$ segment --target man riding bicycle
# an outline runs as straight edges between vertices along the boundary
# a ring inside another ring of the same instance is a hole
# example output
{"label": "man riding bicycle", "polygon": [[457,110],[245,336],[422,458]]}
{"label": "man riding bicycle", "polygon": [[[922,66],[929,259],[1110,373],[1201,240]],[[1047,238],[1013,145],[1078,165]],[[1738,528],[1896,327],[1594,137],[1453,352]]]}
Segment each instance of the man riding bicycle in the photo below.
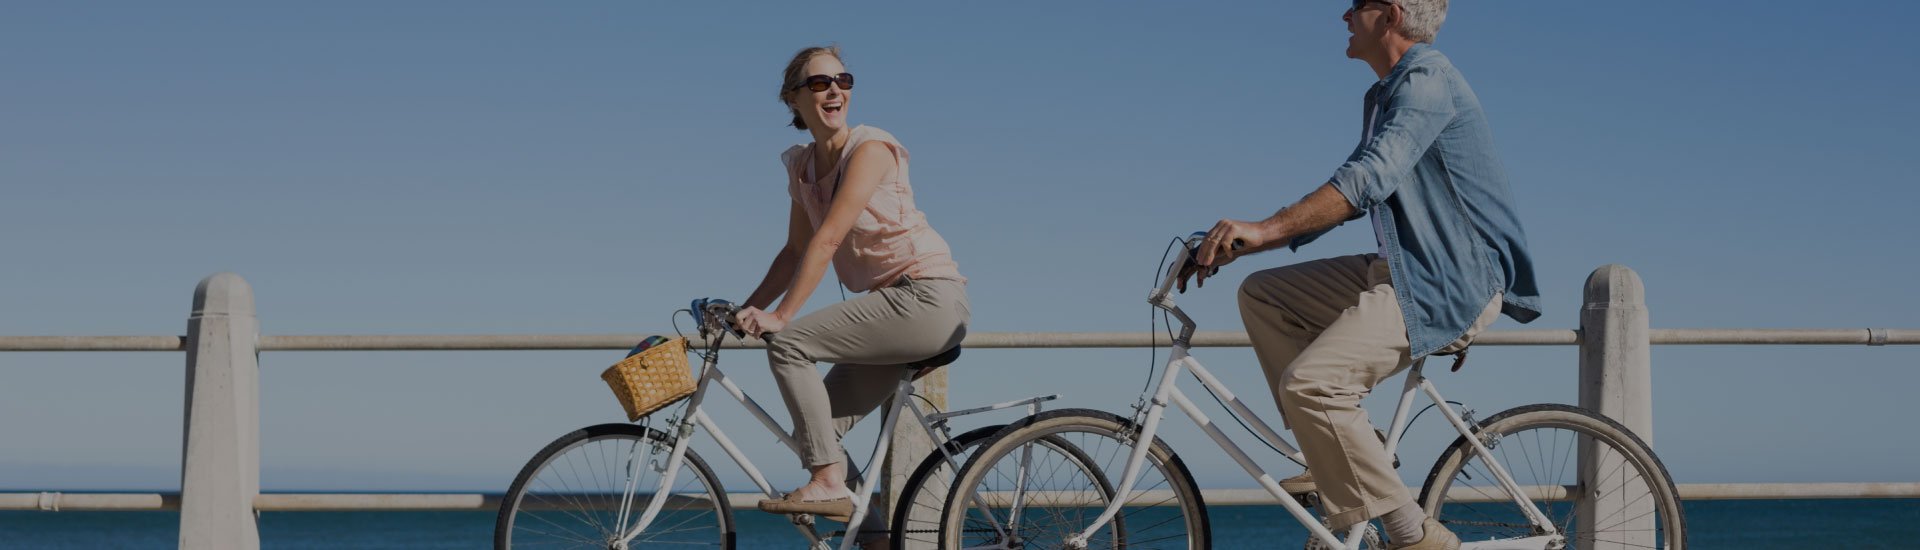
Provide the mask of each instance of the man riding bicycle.
{"label": "man riding bicycle", "polygon": [[1180,275],[1182,291],[1189,275],[1201,282],[1238,257],[1282,247],[1299,248],[1347,220],[1370,216],[1378,245],[1378,252],[1311,261],[1252,273],[1240,287],[1239,302],[1243,320],[1283,418],[1296,437],[1310,469],[1281,483],[1289,493],[1319,492],[1329,524],[1335,530],[1380,517],[1394,549],[1458,549],[1459,538],[1423,513],[1403,485],[1360,403],[1372,387],[1428,355],[1460,352],[1502,312],[1523,324],[1539,317],[1541,309],[1531,262],[1504,171],[1493,150],[1490,131],[1476,96],[1448,59],[1429,45],[1445,17],[1446,0],[1355,0],[1343,17],[1351,34],[1346,56],[1367,62],[1379,79],[1366,93],[1363,140],[1330,180],[1299,201],[1260,221],[1219,220],[1200,245],[1196,267]]}

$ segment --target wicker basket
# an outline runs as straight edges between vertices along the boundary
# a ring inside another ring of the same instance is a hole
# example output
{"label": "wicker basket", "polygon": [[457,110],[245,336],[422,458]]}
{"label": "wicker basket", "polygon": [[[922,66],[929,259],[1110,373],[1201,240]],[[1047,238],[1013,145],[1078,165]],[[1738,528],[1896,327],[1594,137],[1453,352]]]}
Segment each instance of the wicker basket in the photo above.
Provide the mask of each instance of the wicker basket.
{"label": "wicker basket", "polygon": [[691,395],[695,390],[687,359],[685,338],[674,338],[666,342],[653,346],[606,369],[600,376],[606,381],[629,416],[629,421],[634,421]]}

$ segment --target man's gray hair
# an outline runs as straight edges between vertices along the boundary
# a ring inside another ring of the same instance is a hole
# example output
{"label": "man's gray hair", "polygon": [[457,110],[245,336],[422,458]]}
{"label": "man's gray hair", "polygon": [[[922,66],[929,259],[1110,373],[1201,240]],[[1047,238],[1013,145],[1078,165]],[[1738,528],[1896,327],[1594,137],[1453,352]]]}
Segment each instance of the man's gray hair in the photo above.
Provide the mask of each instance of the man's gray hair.
{"label": "man's gray hair", "polygon": [[1398,5],[1404,15],[1398,30],[1405,37],[1416,42],[1429,43],[1433,41],[1445,19],[1447,10],[1447,0],[1395,0],[1393,3]]}

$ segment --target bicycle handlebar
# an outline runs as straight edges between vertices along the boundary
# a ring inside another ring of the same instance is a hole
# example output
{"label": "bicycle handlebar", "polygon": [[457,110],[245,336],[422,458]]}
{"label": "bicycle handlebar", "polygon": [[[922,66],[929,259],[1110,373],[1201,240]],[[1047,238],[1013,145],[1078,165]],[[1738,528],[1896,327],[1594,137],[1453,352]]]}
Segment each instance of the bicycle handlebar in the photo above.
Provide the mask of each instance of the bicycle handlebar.
{"label": "bicycle handlebar", "polygon": [[738,306],[726,300],[714,298],[697,298],[692,301],[689,308],[703,338],[709,338],[720,332],[730,332],[741,338],[745,338],[745,333],[733,325],[733,317],[740,310]]}

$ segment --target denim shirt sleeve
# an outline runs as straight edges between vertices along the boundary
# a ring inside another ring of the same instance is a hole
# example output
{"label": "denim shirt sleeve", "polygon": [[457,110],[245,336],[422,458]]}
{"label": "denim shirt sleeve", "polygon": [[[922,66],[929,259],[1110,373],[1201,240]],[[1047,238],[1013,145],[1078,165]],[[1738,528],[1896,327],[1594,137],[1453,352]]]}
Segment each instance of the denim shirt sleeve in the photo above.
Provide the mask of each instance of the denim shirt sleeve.
{"label": "denim shirt sleeve", "polygon": [[1403,76],[1403,81],[1392,87],[1373,136],[1353,157],[1336,170],[1330,182],[1356,210],[1364,212],[1393,195],[1401,184],[1412,181],[1413,168],[1455,116],[1452,93],[1445,78],[1431,66],[1413,66]]}
{"label": "denim shirt sleeve", "polygon": [[[1289,249],[1296,252],[1302,247],[1316,240],[1320,237],[1330,232],[1340,224],[1334,226],[1303,234],[1295,237],[1289,241]],[[1368,210],[1357,210],[1349,217],[1341,222],[1341,224],[1364,217],[1368,214]],[[1349,161],[1359,157],[1360,149],[1356,148],[1355,152],[1349,157]]]}

